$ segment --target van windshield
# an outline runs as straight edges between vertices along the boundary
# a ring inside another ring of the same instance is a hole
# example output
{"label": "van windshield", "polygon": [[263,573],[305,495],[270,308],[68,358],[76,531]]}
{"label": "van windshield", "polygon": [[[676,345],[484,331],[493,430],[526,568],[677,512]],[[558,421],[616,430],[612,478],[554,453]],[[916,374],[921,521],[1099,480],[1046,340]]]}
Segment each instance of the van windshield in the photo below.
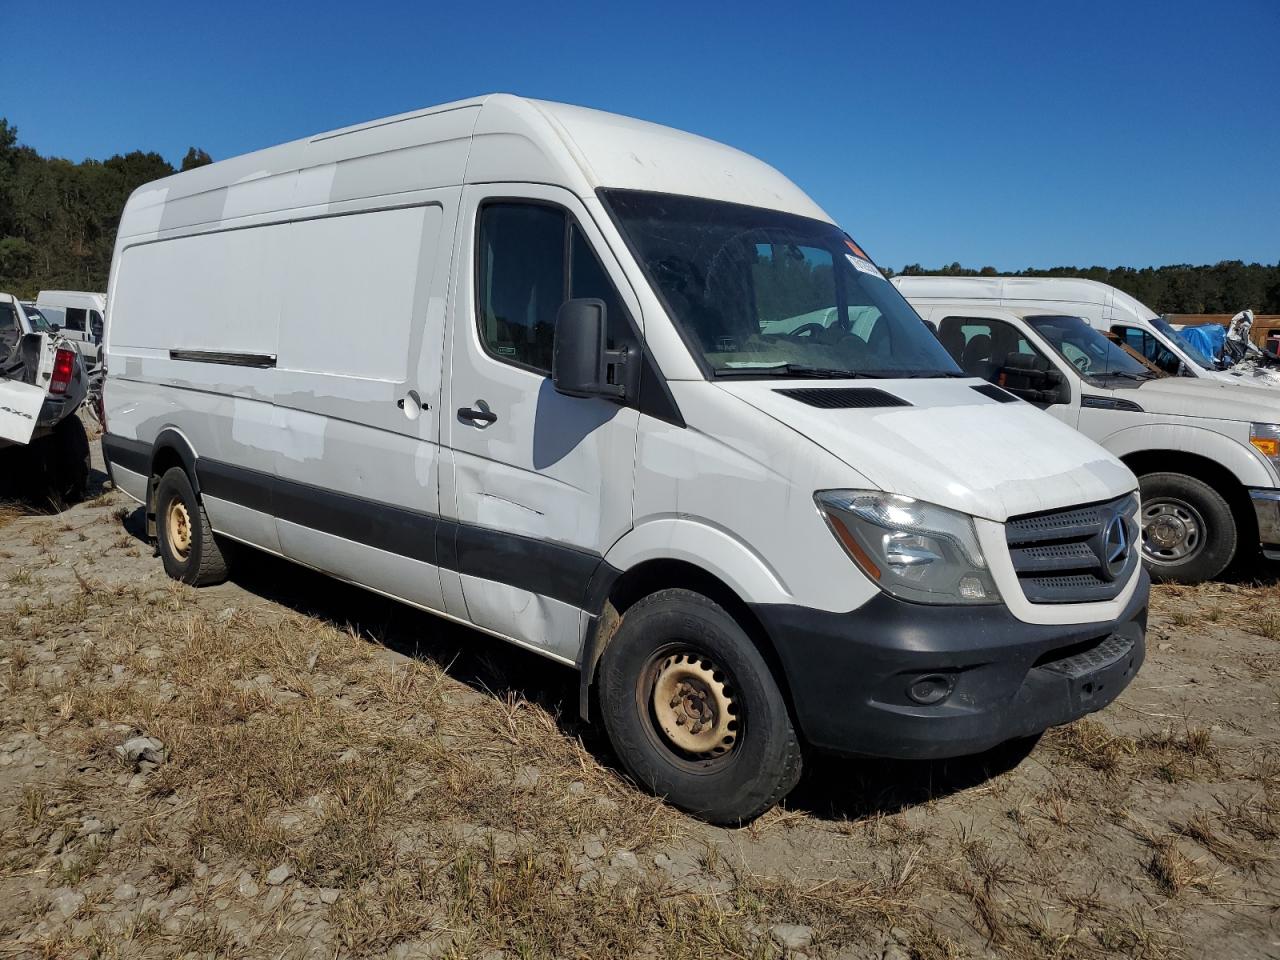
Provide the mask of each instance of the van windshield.
{"label": "van windshield", "polygon": [[605,190],[600,192],[647,276],[685,340],[717,377],[778,377],[812,378],[964,376],[927,326],[858,246],[834,224],[771,210],[698,198],[627,190]]}
{"label": "van windshield", "polygon": [[1159,374],[1136,360],[1120,346],[1089,325],[1083,318],[1071,316],[1027,316],[1026,321],[1045,338],[1056,351],[1085,377],[1094,380],[1114,378],[1142,381],[1158,378]]}

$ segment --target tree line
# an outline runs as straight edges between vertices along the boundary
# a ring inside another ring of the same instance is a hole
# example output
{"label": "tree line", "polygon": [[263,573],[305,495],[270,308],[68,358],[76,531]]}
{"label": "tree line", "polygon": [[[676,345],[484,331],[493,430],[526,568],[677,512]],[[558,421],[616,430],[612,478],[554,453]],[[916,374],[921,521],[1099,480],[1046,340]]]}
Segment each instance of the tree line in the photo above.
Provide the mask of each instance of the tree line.
{"label": "tree line", "polygon": [[[43,155],[18,142],[18,129],[0,117],[0,291],[31,298],[41,288],[105,290],[119,217],[129,193],[144,183],[212,162],[207,152],[192,146],[176,168],[156,152],[135,151],[101,160],[88,159],[78,162]],[[1257,313],[1280,314],[1280,262],[1274,265],[1228,261],[1210,265],[1175,265],[1137,269],[1129,267],[1060,267],[1022,270],[1008,275],[1030,277],[1083,277],[1108,283],[1130,294],[1159,313],[1233,313],[1249,307]],[[900,272],[905,275],[996,276],[994,267],[966,268],[956,263],[933,270],[911,263]]]}
{"label": "tree line", "polygon": [[117,227],[124,204],[131,192],[144,183],[212,162],[208,154],[192,146],[177,169],[156,152],[135,151],[103,160],[87,159],[77,163],[62,158],[42,156],[33,148],[19,144],[17,128],[0,117],[0,291],[32,298],[40,288],[105,291]]}

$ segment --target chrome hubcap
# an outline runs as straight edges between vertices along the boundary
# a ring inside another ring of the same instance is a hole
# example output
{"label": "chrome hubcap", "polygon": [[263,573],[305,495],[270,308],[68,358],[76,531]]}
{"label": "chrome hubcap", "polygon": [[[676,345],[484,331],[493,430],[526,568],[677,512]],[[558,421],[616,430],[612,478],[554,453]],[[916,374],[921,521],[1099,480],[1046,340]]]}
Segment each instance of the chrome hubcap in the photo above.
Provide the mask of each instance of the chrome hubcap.
{"label": "chrome hubcap", "polygon": [[170,503],[166,515],[166,529],[167,539],[170,549],[178,559],[185,560],[189,554],[192,540],[190,517],[184,504],[177,500]]}
{"label": "chrome hubcap", "polygon": [[688,653],[669,654],[660,662],[652,696],[652,708],[659,729],[669,744],[686,753],[701,757],[720,757],[731,751],[736,743],[739,729],[738,708],[725,674],[708,659]]}
{"label": "chrome hubcap", "polygon": [[1204,546],[1204,522],[1198,511],[1188,504],[1179,500],[1167,498],[1144,503],[1141,516],[1142,524],[1143,552],[1147,558],[1157,563],[1173,563],[1183,561],[1197,554]]}

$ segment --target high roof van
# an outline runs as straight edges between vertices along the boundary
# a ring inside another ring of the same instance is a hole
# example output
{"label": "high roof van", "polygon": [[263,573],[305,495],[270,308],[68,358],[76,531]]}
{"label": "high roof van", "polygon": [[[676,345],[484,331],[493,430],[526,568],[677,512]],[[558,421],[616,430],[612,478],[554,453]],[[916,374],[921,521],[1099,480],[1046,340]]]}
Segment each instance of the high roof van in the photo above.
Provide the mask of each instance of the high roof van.
{"label": "high roof van", "polygon": [[82,291],[43,290],[37,296],[36,305],[50,323],[58,326],[63,337],[74,345],[89,363],[96,365],[99,359],[101,341],[103,336],[106,294]]}
{"label": "high roof van", "polygon": [[1169,376],[1080,317],[929,298],[911,302],[937,329],[940,341],[965,372],[986,379],[1078,429],[1121,458],[1137,473],[1141,486],[1141,545],[1147,565],[1158,578],[1192,584],[1220,575],[1234,559],[1250,560],[1260,550],[1269,559],[1280,559],[1280,395],[1274,390],[1212,380]]}
{"label": "high roof van", "polygon": [[1023,316],[1052,314],[1080,316],[1101,332],[1112,332],[1169,375],[1274,389],[1277,381],[1270,373],[1254,368],[1222,368],[1217,359],[1206,355],[1166,320],[1132,296],[1108,284],[1083,278],[900,276],[891,281],[907,299],[916,304],[942,303],[1005,307]]}
{"label": "high roof van", "polygon": [[362,124],[181,173],[136,190],[123,211],[108,287],[104,448],[116,484],[141,503],[167,573],[196,586],[227,577],[228,543],[247,544],[498,636],[579,671],[581,713],[600,716],[623,764],[640,784],[714,823],[747,821],[783,798],[799,778],[803,747],[885,757],[945,758],[1026,739],[1110,703],[1142,664],[1149,581],[1138,560],[1136,477],[1118,459],[1064,424],[961,370],[856,242],[781,173],[732,148],[665,127],[577,107],[497,94]]}

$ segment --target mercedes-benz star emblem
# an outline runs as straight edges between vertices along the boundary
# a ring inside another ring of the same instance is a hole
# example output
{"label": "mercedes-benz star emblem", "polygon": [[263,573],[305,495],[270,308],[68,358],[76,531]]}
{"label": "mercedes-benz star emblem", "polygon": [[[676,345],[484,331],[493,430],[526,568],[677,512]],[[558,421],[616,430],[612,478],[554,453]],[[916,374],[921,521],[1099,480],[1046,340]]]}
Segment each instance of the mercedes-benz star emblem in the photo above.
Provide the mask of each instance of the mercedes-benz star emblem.
{"label": "mercedes-benz star emblem", "polygon": [[1107,572],[1113,579],[1122,572],[1128,556],[1130,545],[1130,539],[1127,525],[1124,516],[1117,514],[1109,523],[1103,535],[1103,559]]}

